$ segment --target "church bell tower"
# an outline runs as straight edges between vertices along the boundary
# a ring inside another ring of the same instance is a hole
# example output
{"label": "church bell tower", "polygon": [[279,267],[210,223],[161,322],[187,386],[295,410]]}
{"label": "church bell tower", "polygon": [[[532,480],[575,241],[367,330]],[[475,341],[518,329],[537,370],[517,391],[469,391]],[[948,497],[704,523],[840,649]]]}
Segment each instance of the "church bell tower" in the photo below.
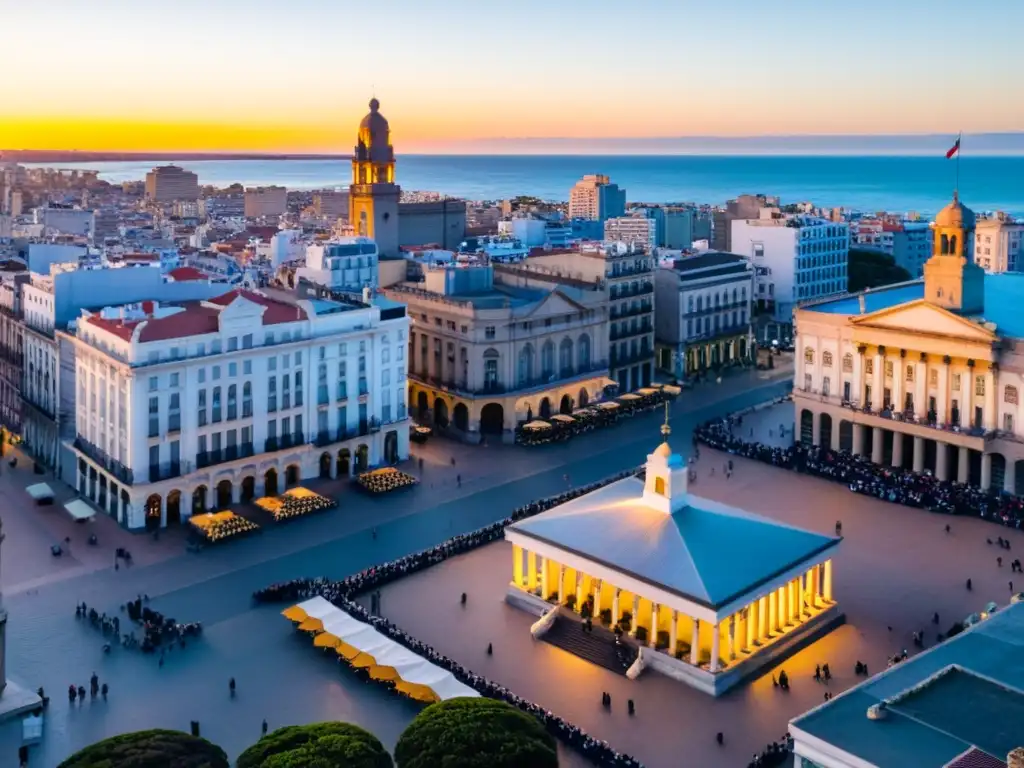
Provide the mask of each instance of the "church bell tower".
{"label": "church bell tower", "polygon": [[388,122],[379,111],[379,101],[374,97],[369,104],[370,111],[361,121],[352,161],[352,181],[349,200],[349,223],[357,235],[371,238],[376,242],[380,256],[397,256],[399,250],[398,227],[398,206],[401,189],[395,182],[395,159]]}
{"label": "church bell tower", "polygon": [[975,229],[975,214],[958,200],[958,193],[954,193],[953,201],[940,211],[934,222],[934,235],[933,254],[924,266],[925,299],[931,303],[962,315],[981,315],[984,310],[984,270],[974,262],[973,253]]}

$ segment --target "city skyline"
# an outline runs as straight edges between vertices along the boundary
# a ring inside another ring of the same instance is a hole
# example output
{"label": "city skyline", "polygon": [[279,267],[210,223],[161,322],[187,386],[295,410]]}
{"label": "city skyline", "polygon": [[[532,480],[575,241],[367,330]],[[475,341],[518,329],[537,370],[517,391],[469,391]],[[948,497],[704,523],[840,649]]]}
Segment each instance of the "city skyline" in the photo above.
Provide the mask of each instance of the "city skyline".
{"label": "city skyline", "polygon": [[[968,16],[950,0],[935,2],[927,15],[874,0],[862,3],[853,19],[821,15],[810,0],[794,0],[783,13],[768,14],[752,0],[732,4],[727,24],[712,6],[670,7],[652,0],[631,5],[632,15],[643,37],[623,36],[616,6],[556,7],[528,0],[508,14],[453,0],[440,11],[405,0],[384,0],[370,17],[318,0],[295,0],[285,16],[271,3],[224,1],[211,8],[194,0],[184,0],[170,17],[117,0],[83,14],[80,0],[57,0],[45,9],[26,4],[3,11],[10,28],[27,32],[13,36],[6,50],[29,77],[9,78],[0,88],[0,147],[116,151],[350,152],[351,130],[375,93],[396,132],[395,145],[402,153],[547,151],[537,142],[582,143],[565,151],[593,151],[594,143],[713,137],[1013,133],[1024,129],[1024,114],[1012,98],[1015,31],[1024,20],[1024,7],[1000,0],[980,0]],[[48,38],[83,42],[59,47],[39,44],[43,31]],[[957,40],[953,56],[943,39]]]}

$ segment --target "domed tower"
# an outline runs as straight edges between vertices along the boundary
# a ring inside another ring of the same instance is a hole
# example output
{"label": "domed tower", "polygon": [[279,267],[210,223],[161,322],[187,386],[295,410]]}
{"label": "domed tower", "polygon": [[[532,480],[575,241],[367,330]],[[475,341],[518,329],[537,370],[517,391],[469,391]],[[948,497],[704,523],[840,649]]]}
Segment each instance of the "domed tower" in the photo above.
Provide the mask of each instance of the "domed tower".
{"label": "domed tower", "polygon": [[356,234],[374,239],[380,255],[389,256],[398,255],[398,205],[401,188],[395,184],[395,157],[390,138],[390,129],[387,119],[379,112],[380,102],[374,97],[369,103],[369,112],[360,123],[352,161],[352,183],[350,187],[349,210],[349,223],[355,230]]}
{"label": "domed tower", "polygon": [[924,266],[925,298],[931,303],[963,315],[981,315],[984,309],[984,270],[974,262],[973,253],[976,214],[959,201],[957,193],[954,193],[953,201],[940,211],[934,221],[934,234],[933,255]]}

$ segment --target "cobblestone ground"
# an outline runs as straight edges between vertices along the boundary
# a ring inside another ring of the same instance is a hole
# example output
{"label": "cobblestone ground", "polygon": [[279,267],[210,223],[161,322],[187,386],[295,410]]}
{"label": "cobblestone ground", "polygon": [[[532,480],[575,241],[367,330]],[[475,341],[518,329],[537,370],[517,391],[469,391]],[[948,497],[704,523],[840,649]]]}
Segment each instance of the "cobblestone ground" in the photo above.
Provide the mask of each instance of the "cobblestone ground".
{"label": "cobblestone ground", "polygon": [[[164,534],[159,541],[122,531],[102,517],[89,527],[72,524],[60,506],[36,508],[22,490],[40,478],[29,472],[2,470],[0,489],[8,503],[4,507],[3,575],[9,616],[7,666],[9,677],[28,688],[43,686],[52,699],[41,744],[32,750],[31,765],[49,768],[79,747],[116,733],[148,727],[188,728],[189,719],[199,720],[204,734],[235,756],[257,738],[264,717],[271,726],[334,719],[347,720],[369,728],[390,748],[419,708],[356,680],[297,638],[274,606],[254,608],[250,593],[270,582],[302,576],[340,576],[421,549],[506,516],[513,507],[562,490],[567,482],[585,484],[642,462],[657,440],[661,413],[651,413],[569,443],[530,449],[512,446],[467,447],[437,439],[415,448],[409,470],[422,476],[420,487],[386,498],[368,498],[337,482],[323,486],[340,500],[339,509],[197,554],[183,553],[180,534]],[[81,600],[110,615],[138,594],[149,594],[152,608],[181,621],[202,621],[203,639],[170,652],[162,669],[154,657],[118,648],[105,657],[100,634],[74,618],[74,605]],[[789,383],[778,371],[745,373],[685,393],[673,409],[673,430],[681,446],[690,444],[690,431],[697,422],[783,394]],[[93,670],[110,686],[110,698],[68,706],[67,685],[86,685]],[[18,722],[0,726],[0,766],[12,764],[21,735]],[[113,547],[128,545],[139,564],[130,569],[112,570]],[[73,539],[70,558],[50,558],[49,545],[67,535]],[[101,546],[92,549],[83,544],[89,530],[97,530]],[[237,678],[238,697],[229,699],[226,681]]]}
{"label": "cobblestone ground", "polygon": [[[845,486],[734,458],[735,474],[727,481],[720,470],[728,456],[705,450],[697,463],[697,493],[795,525],[831,534],[840,517],[845,538],[834,560],[835,596],[847,615],[847,624],[718,700],[651,672],[632,682],[530,637],[531,617],[502,602],[511,574],[511,546],[501,542],[449,561],[382,590],[383,614],[446,654],[560,714],[644,761],[648,768],[688,766],[740,766],[767,743],[782,736],[791,718],[823,702],[824,692],[838,693],[863,680],[852,673],[856,660],[864,661],[873,673],[884,668],[889,657],[905,649],[913,653],[912,632],[924,630],[928,647],[955,621],[981,609],[990,599],[1005,605],[1009,598],[1010,564],[998,567],[996,557],[1009,554],[986,543],[989,537],[1009,537],[1013,551],[1024,550],[1024,534],[978,520],[942,517],[850,493]],[[815,664],[828,663],[835,677],[828,687],[813,681]],[[771,675],[783,668],[791,678],[791,691],[784,694],[772,686]],[[601,691],[610,691],[614,705],[610,714],[600,706]],[[629,718],[624,707],[629,697],[636,701],[637,717]],[[726,735],[725,747],[716,746],[713,735],[720,730]],[[466,608],[459,604],[462,591],[468,595]],[[938,627],[931,622],[934,611],[941,615]],[[493,643],[494,655],[486,655],[487,643]],[[972,577],[972,593],[963,585]]]}

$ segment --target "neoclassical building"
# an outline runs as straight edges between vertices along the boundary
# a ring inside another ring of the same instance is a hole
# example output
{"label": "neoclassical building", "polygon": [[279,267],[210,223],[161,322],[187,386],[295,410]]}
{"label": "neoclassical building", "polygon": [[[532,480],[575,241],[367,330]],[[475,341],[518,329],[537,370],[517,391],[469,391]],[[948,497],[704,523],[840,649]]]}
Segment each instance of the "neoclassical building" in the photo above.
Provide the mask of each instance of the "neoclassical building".
{"label": "neoclassical building", "polygon": [[806,305],[795,312],[798,352],[793,393],[801,440],[863,455],[879,464],[932,472],[939,478],[973,484],[989,490],[1015,493],[1024,487],[1024,416],[1020,394],[1024,381],[1024,274],[987,274],[973,262],[975,215],[955,197],[935,218],[934,253],[924,267],[924,279]]}
{"label": "neoclassical building", "polygon": [[778,523],[689,493],[686,461],[669,447],[667,423],[663,429],[666,440],[647,458],[645,475],[621,480],[505,528],[505,537],[513,546],[512,578],[506,600],[538,616],[569,622],[583,609],[597,619],[605,610],[612,626],[629,618],[629,641],[636,644],[643,628],[642,665],[716,696],[840,623],[843,615],[834,599],[832,558],[841,539]]}
{"label": "neoclassical building", "polygon": [[408,381],[410,386],[409,403],[417,419],[451,431],[469,442],[478,442],[484,434],[511,440],[517,423],[571,411],[603,398],[605,387],[615,383],[608,377],[608,299],[602,282],[578,280],[537,267],[521,265],[439,266],[426,270],[424,282],[392,285],[383,292],[392,300],[407,304],[410,321]]}

